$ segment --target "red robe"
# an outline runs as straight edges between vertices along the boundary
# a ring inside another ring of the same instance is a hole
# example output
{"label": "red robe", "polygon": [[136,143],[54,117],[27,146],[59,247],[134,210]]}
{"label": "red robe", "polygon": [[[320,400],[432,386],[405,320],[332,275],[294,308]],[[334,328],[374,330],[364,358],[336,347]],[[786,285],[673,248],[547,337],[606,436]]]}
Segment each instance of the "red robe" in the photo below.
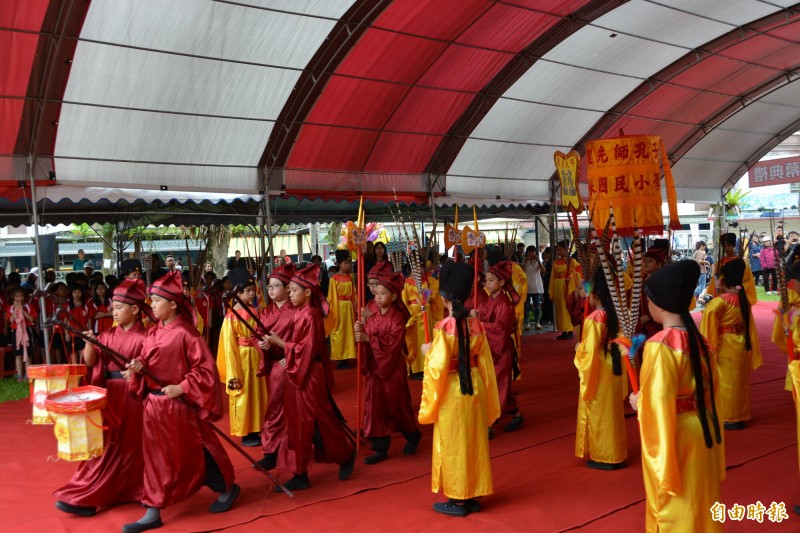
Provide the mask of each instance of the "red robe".
{"label": "red robe", "polygon": [[[263,454],[274,453],[281,447],[285,448],[286,436],[286,426],[284,420],[284,401],[286,377],[286,371],[278,362],[285,357],[284,349],[271,345],[267,352],[262,352],[262,356],[258,371],[258,376],[267,376],[267,394],[268,402],[262,430],[262,450]],[[269,332],[276,334],[283,339],[289,338],[291,334],[293,321],[296,309],[288,300],[280,307],[272,303],[259,312],[259,318]],[[261,351],[260,347],[256,344],[257,349]]]}
{"label": "red robe", "polygon": [[[107,402],[104,415],[105,421],[109,428],[104,434],[105,451],[101,456],[81,463],[76,472],[67,484],[53,493],[56,499],[73,505],[93,507],[105,506],[134,501],[141,502],[144,491],[142,473],[144,467],[142,452],[142,402],[128,394],[128,382],[121,378],[106,379],[106,372],[125,370],[103,352],[97,350],[97,363],[89,369],[89,384],[107,389]],[[141,321],[136,321],[128,331],[116,327],[99,335],[98,341],[132,359],[140,355],[146,330]]]}
{"label": "red robe", "polygon": [[[325,343],[323,318],[319,310],[313,307],[308,302],[296,310],[290,339],[285,342],[287,384],[284,396],[284,410],[287,427],[287,446],[280,449],[278,465],[296,474],[306,473],[312,464],[312,449],[317,462],[341,464],[349,460],[354,452],[354,444],[349,435],[349,431],[330,393],[327,366],[331,366]],[[315,428],[319,431],[320,441],[315,443]]]}
{"label": "red robe", "polygon": [[506,413],[515,413],[517,409],[516,395],[511,391],[511,385],[513,381],[513,366],[516,353],[514,338],[516,323],[515,307],[505,292],[501,292],[493,297],[489,296],[484,300],[479,299],[478,316],[485,330],[494,365],[501,409]]}
{"label": "red robe", "polygon": [[[180,315],[168,324],[161,322],[147,331],[142,350],[142,364],[164,384],[179,384],[184,391],[181,400],[147,392],[163,388],[139,374],[135,374],[131,389],[136,396],[144,399],[143,429],[144,465],[144,495],[141,502],[150,507],[163,508],[188,498],[203,486],[206,474],[204,447],[219,466],[228,490],[232,485],[234,477],[233,466],[210,424],[223,416],[222,392],[218,386],[219,378],[215,363],[208,346],[191,323]],[[186,402],[193,404],[198,409],[193,409]]]}
{"label": "red robe", "polygon": [[111,329],[114,323],[114,319],[110,316],[101,318],[96,318],[96,315],[101,312],[103,313],[107,313],[111,311],[111,302],[97,304],[94,299],[90,299],[87,304],[88,313],[94,324],[93,329],[96,334],[102,333]]}
{"label": "red robe", "polygon": [[414,432],[418,430],[416,415],[412,409],[406,366],[405,349],[405,333],[406,317],[393,305],[382,315],[379,308],[367,318],[365,331],[369,339],[365,346],[361,372],[366,376],[365,385],[365,406],[363,422],[363,433],[368,438],[391,436],[394,431]]}

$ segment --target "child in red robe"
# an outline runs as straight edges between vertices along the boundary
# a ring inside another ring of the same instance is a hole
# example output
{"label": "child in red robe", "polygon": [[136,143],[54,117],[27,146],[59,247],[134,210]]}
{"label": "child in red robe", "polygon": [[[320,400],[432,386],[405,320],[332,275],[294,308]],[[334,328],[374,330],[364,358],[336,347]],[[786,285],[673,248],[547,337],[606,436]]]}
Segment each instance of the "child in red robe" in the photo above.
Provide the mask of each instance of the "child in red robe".
{"label": "child in red robe", "polygon": [[[262,354],[257,376],[266,376],[268,404],[261,432],[261,445],[264,456],[259,462],[264,469],[270,470],[276,467],[279,448],[286,446],[286,425],[284,415],[284,399],[286,379],[286,359],[284,350],[262,339],[258,344]],[[267,287],[270,303],[263,309],[259,311],[259,318],[266,330],[283,338],[289,338],[296,310],[289,299],[288,285],[296,272],[296,264],[286,263],[272,270]]]}
{"label": "child in red robe", "polygon": [[[148,509],[139,521],[124,525],[123,532],[134,533],[162,527],[160,510],[188,498],[205,485],[221,495],[209,508],[214,513],[228,511],[241,490],[234,482],[233,466],[211,425],[223,416],[222,394],[218,384],[219,379],[214,360],[207,346],[195,328],[191,303],[184,297],[180,272],[172,271],[160,277],[150,288],[151,306],[158,324],[148,330],[143,344],[142,355],[127,365],[132,372],[131,392],[143,400],[144,490],[142,502]],[[138,374],[146,367],[164,386]]]}
{"label": "child in red robe", "polygon": [[404,456],[416,453],[421,436],[412,407],[406,370],[405,347],[405,327],[410,314],[401,298],[404,283],[402,273],[389,273],[374,278],[377,284],[374,291],[374,301],[378,309],[360,322],[355,323],[356,341],[365,343],[366,348],[360,370],[366,377],[363,434],[370,439],[374,454],[364,458],[365,464],[374,464],[388,459],[388,452],[393,432],[399,430],[408,441],[403,450]]}
{"label": "child in red robe", "polygon": [[[129,394],[127,381],[123,376],[124,368],[104,352],[97,352],[92,344],[87,343],[82,355],[89,369],[89,384],[107,389],[106,415],[110,425],[104,436],[106,447],[102,456],[82,462],[69,482],[54,493],[57,508],[64,512],[81,516],[92,516],[98,508],[132,501],[141,502],[143,493],[142,422],[142,402]],[[112,311],[117,326],[100,334],[97,338],[102,344],[129,357],[140,356],[146,330],[142,323],[140,313],[145,313],[153,320],[152,311],[145,303],[145,285],[141,279],[123,281],[114,291]],[[86,336],[95,338],[93,332],[85,331]]]}
{"label": "child in red robe", "polygon": [[93,292],[92,298],[87,303],[88,313],[93,325],[93,330],[95,334],[100,334],[108,330],[113,326],[114,320],[112,317],[112,300],[107,296],[108,288],[104,282],[95,282],[92,284]]}
{"label": "child in red robe", "polygon": [[[503,429],[507,432],[517,431],[524,421],[517,404],[516,397],[511,388],[514,377],[517,355],[514,341],[516,324],[515,305],[520,299],[511,282],[513,271],[511,261],[504,260],[494,264],[486,274],[484,287],[489,297],[478,301],[478,310],[472,309],[470,316],[479,318],[484,328],[493,359],[502,412],[511,415],[511,420]],[[496,261],[496,257],[490,257],[490,262]],[[492,430],[490,426],[489,434],[492,438]]]}
{"label": "child in red robe", "polygon": [[308,475],[313,455],[318,462],[339,464],[339,480],[346,480],[352,475],[355,459],[355,437],[343,418],[331,395],[333,377],[330,359],[326,348],[323,318],[327,310],[327,303],[318,286],[319,266],[312,265],[294,274],[290,284],[290,301],[297,308],[291,333],[285,340],[275,333],[264,337],[268,343],[285,350],[287,381],[284,394],[284,413],[287,426],[287,446],[279,450],[279,464],[294,473],[294,477],[283,485],[290,490],[310,489]]}

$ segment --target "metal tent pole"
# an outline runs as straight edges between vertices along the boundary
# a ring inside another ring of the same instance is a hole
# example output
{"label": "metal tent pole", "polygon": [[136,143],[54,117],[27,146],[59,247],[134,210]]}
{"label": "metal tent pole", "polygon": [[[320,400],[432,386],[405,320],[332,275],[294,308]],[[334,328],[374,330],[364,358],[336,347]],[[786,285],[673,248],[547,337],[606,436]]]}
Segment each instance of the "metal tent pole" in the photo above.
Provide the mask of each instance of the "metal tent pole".
{"label": "metal tent pole", "polygon": [[[33,169],[33,155],[29,153],[28,160],[28,175],[30,183],[32,200],[32,215],[33,221],[35,254],[37,259],[38,273],[37,279],[39,289],[44,291],[44,271],[42,258],[40,250],[39,221],[38,210],[36,198],[36,188]],[[50,329],[43,326],[47,319],[46,314],[45,297],[39,298],[40,316],[40,325],[43,332],[43,336],[46,364],[52,364],[50,349]]]}

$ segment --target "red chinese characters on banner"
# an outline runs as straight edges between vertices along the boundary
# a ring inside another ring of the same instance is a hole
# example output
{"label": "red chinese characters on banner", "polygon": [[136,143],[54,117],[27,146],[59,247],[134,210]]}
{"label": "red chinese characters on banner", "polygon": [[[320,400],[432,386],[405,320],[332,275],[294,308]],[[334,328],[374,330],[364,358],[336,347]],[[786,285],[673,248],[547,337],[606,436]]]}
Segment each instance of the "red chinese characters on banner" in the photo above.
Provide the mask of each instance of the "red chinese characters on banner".
{"label": "red chinese characters on banner", "polygon": [[604,228],[612,206],[620,235],[632,235],[635,227],[649,235],[663,232],[661,184],[662,164],[669,206],[671,228],[680,227],[678,218],[674,182],[664,146],[660,136],[624,136],[619,138],[591,141],[586,144],[587,174],[589,193],[589,210],[593,212],[593,223],[596,228]]}
{"label": "red chinese characters on banner", "polygon": [[758,162],[748,170],[749,187],[758,187],[788,183],[795,183],[800,182],[800,156],[790,157]]}

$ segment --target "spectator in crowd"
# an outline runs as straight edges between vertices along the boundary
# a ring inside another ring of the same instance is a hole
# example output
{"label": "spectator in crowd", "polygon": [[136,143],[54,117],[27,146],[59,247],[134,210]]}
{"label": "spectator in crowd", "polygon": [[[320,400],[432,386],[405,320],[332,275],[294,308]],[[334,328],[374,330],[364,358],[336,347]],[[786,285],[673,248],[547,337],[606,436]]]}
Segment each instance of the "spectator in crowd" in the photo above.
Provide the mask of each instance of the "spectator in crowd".
{"label": "spectator in crowd", "polygon": [[765,293],[769,294],[776,293],[777,289],[777,277],[776,270],[778,263],[778,251],[768,236],[765,236],[762,240],[763,247],[759,254],[764,280],[764,287]]}
{"label": "spectator in crowd", "polygon": [[[552,251],[550,247],[545,247],[541,254],[541,261],[545,268],[545,272],[542,278],[544,288],[549,286],[550,278],[552,271]],[[540,322],[541,325],[550,325],[553,321],[552,302],[547,291],[544,291],[542,301],[542,310]]]}
{"label": "spectator in crowd", "polygon": [[515,251],[513,255],[512,260],[516,262],[521,265],[525,262],[527,252],[524,243],[518,243]]}
{"label": "spectator in crowd", "polygon": [[241,253],[240,249],[235,251],[235,256],[228,259],[227,264],[227,269],[229,270],[235,268],[247,268],[246,260],[241,257]]}
{"label": "spectator in crowd", "polygon": [[703,241],[698,241],[695,246],[695,251],[693,254],[693,259],[700,265],[700,275],[697,287],[695,289],[694,293],[695,297],[699,297],[705,289],[707,281],[707,277],[709,264],[706,258],[707,255],[706,250],[706,243]]}
{"label": "spectator in crowd", "polygon": [[83,249],[78,249],[78,258],[73,260],[72,269],[74,271],[80,271],[84,269],[84,265],[87,261],[85,257],[85,253]]}
{"label": "spectator in crowd", "polygon": [[759,254],[763,247],[761,243],[759,235],[754,233],[748,245],[748,257],[750,265],[750,268],[754,278],[754,283],[758,286],[762,272],[762,268]]}
{"label": "spectator in crowd", "polygon": [[786,241],[787,247],[790,247],[800,242],[800,234],[796,231],[792,231],[788,232]]}
{"label": "spectator in crowd", "polygon": [[525,260],[522,266],[527,277],[527,296],[525,302],[525,330],[530,329],[531,322],[535,322],[535,330],[541,330],[540,324],[542,313],[542,299],[545,292],[542,277],[546,272],[545,267],[539,259],[538,253],[535,246],[528,246],[525,252]]}
{"label": "spectator in crowd", "polygon": [[776,250],[778,256],[782,256],[785,250],[786,241],[784,236],[783,227],[780,225],[775,228],[774,237],[774,247]]}

